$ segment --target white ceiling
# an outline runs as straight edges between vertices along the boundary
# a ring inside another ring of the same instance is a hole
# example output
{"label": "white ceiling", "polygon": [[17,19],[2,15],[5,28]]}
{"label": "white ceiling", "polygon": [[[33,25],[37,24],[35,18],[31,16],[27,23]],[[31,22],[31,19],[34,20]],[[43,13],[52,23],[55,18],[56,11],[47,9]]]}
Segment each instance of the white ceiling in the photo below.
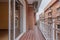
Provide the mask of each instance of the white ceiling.
{"label": "white ceiling", "polygon": [[0,2],[8,2],[8,0],[0,0]]}
{"label": "white ceiling", "polygon": [[32,4],[34,1],[38,1],[38,8],[39,8],[42,1],[43,0],[27,0],[28,4]]}
{"label": "white ceiling", "polygon": [[35,1],[41,2],[41,0],[27,0],[29,5],[30,4],[31,4]]}
{"label": "white ceiling", "polygon": [[35,1],[37,0],[27,0],[29,5],[30,4],[31,4]]}

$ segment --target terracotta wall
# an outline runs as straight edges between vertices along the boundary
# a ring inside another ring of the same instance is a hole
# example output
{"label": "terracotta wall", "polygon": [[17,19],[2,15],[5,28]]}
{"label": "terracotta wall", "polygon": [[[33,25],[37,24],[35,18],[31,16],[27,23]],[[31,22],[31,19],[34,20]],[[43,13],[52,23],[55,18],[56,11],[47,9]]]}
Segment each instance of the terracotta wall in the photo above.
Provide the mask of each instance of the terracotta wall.
{"label": "terracotta wall", "polygon": [[29,7],[28,5],[27,9],[28,7],[26,16],[27,20],[26,18],[27,22],[26,20],[27,24],[27,30],[29,30],[33,28],[34,26],[34,11],[33,7]]}
{"label": "terracotta wall", "polygon": [[[57,10],[58,7],[59,9],[60,5],[58,1],[54,3],[54,5],[53,3],[51,7],[46,10],[45,11],[45,19],[46,23],[48,20],[46,19],[50,16],[48,16],[49,11],[53,12],[52,13],[52,16],[50,17],[55,18],[56,22],[57,21],[56,17],[60,15],[59,14]],[[48,4],[48,6],[49,6],[49,5]]]}
{"label": "terracotta wall", "polygon": [[1,2],[0,5],[0,29],[8,29],[8,3],[5,3]]}
{"label": "terracotta wall", "polygon": [[[48,14],[49,12],[49,10],[51,10],[52,16],[51,17],[55,19],[54,23],[55,25],[54,25],[56,29],[56,27],[58,26],[55,26],[58,25],[59,24],[60,26],[60,22],[57,20],[57,16],[60,16],[58,10],[56,9],[60,7],[60,2],[57,0],[52,4],[51,3],[47,5],[47,6],[51,6],[47,8],[46,6],[47,10],[46,8],[45,11],[45,24],[49,23],[48,22],[47,18],[49,18]],[[56,30],[55,31],[54,35],[56,35],[54,36],[55,40],[56,40],[56,36],[57,37],[56,34]],[[52,1],[53,3],[53,0]],[[58,38],[59,38],[59,37],[58,36]]]}
{"label": "terracotta wall", "polygon": [[50,8],[53,10],[52,17],[56,17],[59,16],[57,9],[58,8],[60,7],[60,3],[58,2],[57,2]]}
{"label": "terracotta wall", "polygon": [[44,11],[48,10],[48,8],[52,6],[57,0],[51,0],[51,2],[46,6],[44,10],[46,10]]}

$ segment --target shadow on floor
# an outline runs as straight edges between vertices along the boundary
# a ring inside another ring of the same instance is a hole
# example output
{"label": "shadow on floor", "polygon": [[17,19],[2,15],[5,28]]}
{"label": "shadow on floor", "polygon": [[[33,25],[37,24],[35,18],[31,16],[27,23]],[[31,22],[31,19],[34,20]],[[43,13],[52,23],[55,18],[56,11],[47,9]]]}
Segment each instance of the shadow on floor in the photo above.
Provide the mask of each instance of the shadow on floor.
{"label": "shadow on floor", "polygon": [[0,40],[8,40],[8,30],[6,29],[0,29]]}

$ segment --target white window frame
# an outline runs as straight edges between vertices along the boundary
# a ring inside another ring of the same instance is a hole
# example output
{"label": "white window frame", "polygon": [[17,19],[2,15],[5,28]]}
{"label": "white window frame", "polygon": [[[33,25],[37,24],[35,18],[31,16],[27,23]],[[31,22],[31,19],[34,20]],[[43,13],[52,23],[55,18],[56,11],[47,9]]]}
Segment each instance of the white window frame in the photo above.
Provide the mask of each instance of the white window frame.
{"label": "white window frame", "polygon": [[[13,1],[14,6],[13,4],[14,8],[13,6],[14,11],[13,9],[14,15],[14,29],[13,27],[14,31],[14,35],[13,33],[14,37],[13,35],[13,40],[19,40],[21,37],[26,31],[26,15],[25,10],[26,10],[24,6],[23,7],[23,33],[21,33],[16,39],[15,36],[15,0],[13,0],[14,2]],[[9,40],[12,40],[10,39],[11,35],[10,32],[11,34],[11,20],[10,22],[11,18],[10,19],[11,15],[10,17],[11,13],[10,12],[11,12],[10,7],[11,9],[10,5],[11,7],[11,0],[9,0],[9,36]]]}
{"label": "white window frame", "polygon": [[24,12],[25,10],[25,8],[23,4],[22,3],[23,7],[23,15],[22,13],[23,17],[22,15],[23,19],[23,32],[14,40],[19,40],[23,35],[26,31],[26,13]]}

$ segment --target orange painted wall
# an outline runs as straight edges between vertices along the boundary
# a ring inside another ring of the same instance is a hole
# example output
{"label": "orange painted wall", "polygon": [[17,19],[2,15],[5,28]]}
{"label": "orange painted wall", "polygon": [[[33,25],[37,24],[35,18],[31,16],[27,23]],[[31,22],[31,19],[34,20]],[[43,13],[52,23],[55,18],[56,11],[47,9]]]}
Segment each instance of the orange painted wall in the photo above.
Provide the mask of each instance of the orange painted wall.
{"label": "orange painted wall", "polygon": [[8,29],[8,3],[5,3],[1,2],[0,5],[0,29]]}

